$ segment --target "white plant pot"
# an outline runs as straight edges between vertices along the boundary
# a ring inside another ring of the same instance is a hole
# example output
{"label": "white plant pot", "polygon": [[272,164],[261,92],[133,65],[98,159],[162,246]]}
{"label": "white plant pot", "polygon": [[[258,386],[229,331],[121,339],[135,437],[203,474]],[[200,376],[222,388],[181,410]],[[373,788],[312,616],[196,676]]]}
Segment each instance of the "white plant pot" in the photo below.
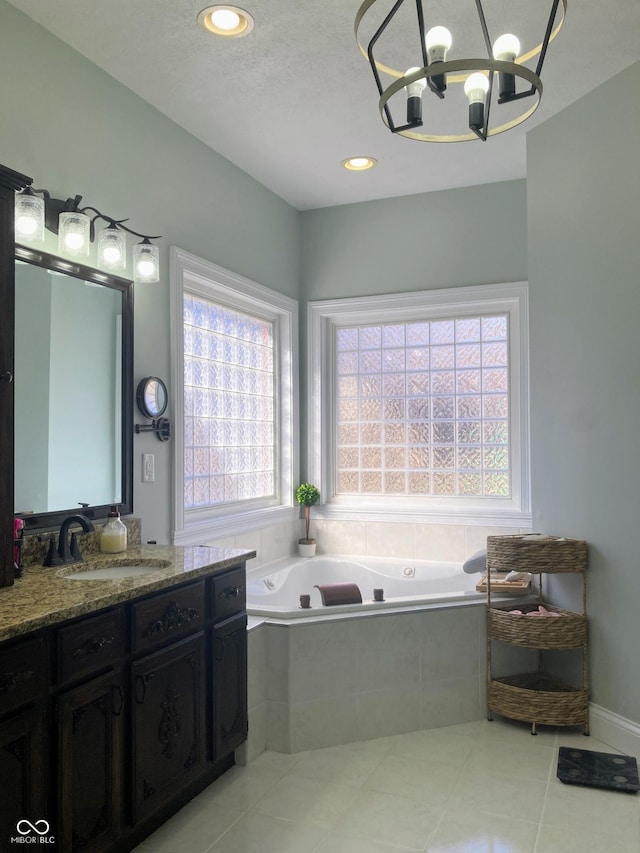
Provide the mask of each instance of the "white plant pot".
{"label": "white plant pot", "polygon": [[316,552],[316,543],[315,541],[308,543],[298,542],[299,555],[303,557],[311,557],[315,556]]}

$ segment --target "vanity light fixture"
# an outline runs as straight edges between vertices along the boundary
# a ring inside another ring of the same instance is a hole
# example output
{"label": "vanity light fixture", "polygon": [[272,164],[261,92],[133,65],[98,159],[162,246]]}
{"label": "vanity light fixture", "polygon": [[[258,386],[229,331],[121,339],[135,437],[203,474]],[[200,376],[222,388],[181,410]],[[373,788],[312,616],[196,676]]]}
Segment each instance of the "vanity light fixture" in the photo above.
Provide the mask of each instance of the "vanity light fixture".
{"label": "vanity light fixture", "polygon": [[340,164],[346,169],[352,171],[365,171],[375,167],[378,163],[377,159],[367,156],[356,156],[345,159]]}
{"label": "vanity light fixture", "polygon": [[97,242],[97,260],[100,267],[110,271],[126,269],[126,233],[141,238],[141,242],[133,246],[133,281],[151,283],[159,281],[159,248],[150,241],[159,239],[161,235],[151,236],[136,232],[125,225],[126,219],[118,220],[108,216],[91,206],[80,207],[81,195],[64,200],[53,198],[47,190],[28,187],[15,197],[15,238],[17,242],[31,245],[44,242],[44,229],[58,235],[58,251],[60,255],[76,259],[86,258],[90,251],[90,243],[94,241],[97,221],[102,220],[108,225],[99,231]]}
{"label": "vanity light fixture", "polygon": [[215,5],[204,8],[197,16],[197,24],[208,33],[228,38],[244,37],[250,33],[254,26],[254,20],[250,13],[236,6],[230,5]]}
{"label": "vanity light fixture", "polygon": [[[531,39],[532,46],[522,50],[518,38],[510,33],[501,34],[492,44],[483,7],[483,0],[461,0],[456,4],[435,4],[426,0],[416,0],[414,13],[404,8],[405,0],[396,0],[389,11],[390,3],[382,0],[364,0],[357,11],[354,27],[357,46],[364,58],[368,60],[379,95],[378,106],[382,121],[394,133],[414,140],[447,143],[487,138],[517,127],[536,111],[542,95],[541,73],[547,50],[564,23],[568,0],[548,0],[550,11],[545,23],[546,11],[542,10],[540,24],[528,25],[525,18],[535,4],[521,0],[522,14],[518,14],[517,2],[508,3],[509,18],[526,30],[540,25],[540,34]],[[468,58],[454,57],[456,29],[451,33],[444,25],[448,15],[461,33],[460,42],[471,43],[475,27],[479,50]],[[428,126],[423,131],[422,94],[426,88],[440,100],[450,96],[451,108],[429,109]],[[502,124],[490,126],[490,111],[494,87],[497,105],[516,103],[523,99],[534,98],[523,108],[503,109]],[[455,103],[462,88],[469,99],[468,130],[460,131],[457,117],[464,114]],[[399,105],[403,89],[406,94],[406,123]],[[360,34],[368,28],[366,47]],[[428,16],[436,19],[427,23]]]}

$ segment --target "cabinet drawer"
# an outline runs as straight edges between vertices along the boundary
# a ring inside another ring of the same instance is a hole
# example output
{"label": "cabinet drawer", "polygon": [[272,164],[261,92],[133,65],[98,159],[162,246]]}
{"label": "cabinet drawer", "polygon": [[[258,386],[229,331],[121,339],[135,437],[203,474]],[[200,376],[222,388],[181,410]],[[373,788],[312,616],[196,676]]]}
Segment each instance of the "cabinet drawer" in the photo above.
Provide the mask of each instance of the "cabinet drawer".
{"label": "cabinet drawer", "polygon": [[47,666],[44,639],[40,636],[20,641],[12,645],[4,646],[0,649],[0,715],[4,713],[39,698],[47,690]]}
{"label": "cabinet drawer", "polygon": [[125,636],[122,610],[117,608],[98,615],[89,617],[57,631],[56,644],[58,678],[59,684],[65,684],[79,677],[91,674],[119,662],[123,657],[125,650]]}
{"label": "cabinet drawer", "polygon": [[244,568],[238,568],[211,578],[211,604],[213,621],[218,622],[243,611],[246,609],[246,574]]}
{"label": "cabinet drawer", "polygon": [[204,625],[204,581],[183,586],[149,598],[132,606],[132,646],[134,651],[145,650],[189,635],[202,629]]}

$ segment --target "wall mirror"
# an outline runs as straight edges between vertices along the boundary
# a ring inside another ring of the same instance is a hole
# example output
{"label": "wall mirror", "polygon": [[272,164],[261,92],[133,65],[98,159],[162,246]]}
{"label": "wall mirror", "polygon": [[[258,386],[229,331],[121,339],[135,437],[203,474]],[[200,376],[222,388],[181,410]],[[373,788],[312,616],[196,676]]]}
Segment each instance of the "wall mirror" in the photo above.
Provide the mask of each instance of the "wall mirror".
{"label": "wall mirror", "polygon": [[26,532],[58,525],[66,515],[81,508],[84,514],[95,519],[107,517],[110,505],[119,504],[123,514],[132,512],[133,330],[133,288],[131,282],[30,248],[15,246],[15,356],[14,375],[15,439],[14,458],[15,464],[14,511],[25,519]]}

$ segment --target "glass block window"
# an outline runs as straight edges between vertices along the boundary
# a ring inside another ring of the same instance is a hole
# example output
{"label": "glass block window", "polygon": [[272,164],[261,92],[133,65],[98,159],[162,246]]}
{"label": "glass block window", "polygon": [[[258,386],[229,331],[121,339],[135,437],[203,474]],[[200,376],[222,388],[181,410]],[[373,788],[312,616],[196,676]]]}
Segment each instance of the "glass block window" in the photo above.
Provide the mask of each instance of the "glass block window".
{"label": "glass block window", "polygon": [[334,325],[335,449],[335,495],[377,495],[490,498],[511,498],[509,368],[509,315],[503,314],[344,326]]}
{"label": "glass block window", "polygon": [[261,498],[273,498],[276,493],[276,417],[275,329],[273,321],[250,315],[185,291],[183,297],[184,383],[184,506],[187,510]]}

